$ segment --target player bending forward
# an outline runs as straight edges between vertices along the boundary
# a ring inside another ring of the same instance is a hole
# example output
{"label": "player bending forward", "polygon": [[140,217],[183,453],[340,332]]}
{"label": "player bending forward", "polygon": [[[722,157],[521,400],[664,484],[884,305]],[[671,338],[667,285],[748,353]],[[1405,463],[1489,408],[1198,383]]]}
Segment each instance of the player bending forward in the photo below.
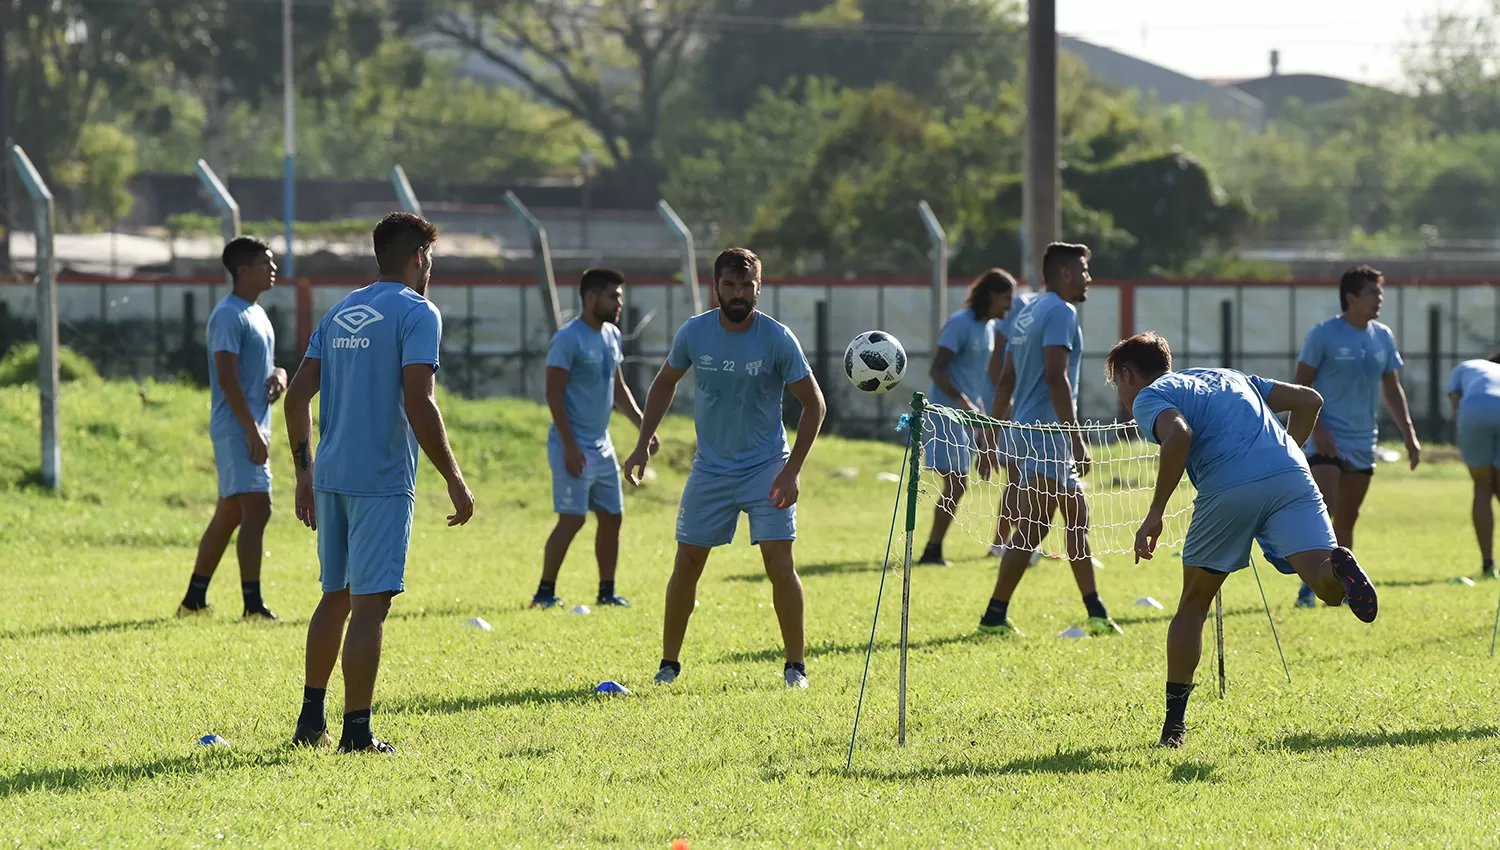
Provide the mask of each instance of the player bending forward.
{"label": "player bending forward", "polygon": [[1493,515],[1491,503],[1500,482],[1500,354],[1490,360],[1469,360],[1458,365],[1452,372],[1449,388],[1450,396],[1457,418],[1457,440],[1464,463],[1468,468],[1473,483],[1472,520],[1481,554],[1483,577],[1490,579],[1498,578],[1493,555]]}
{"label": "player bending forward", "polygon": [[[732,543],[740,513],[748,514],[752,545],[760,546],[785,647],[784,681],[788,687],[806,688],[803,590],[792,559],[799,474],[820,429],[825,412],[824,399],[792,331],[756,309],[761,281],[761,262],[753,252],[738,248],[721,253],[714,264],[715,291],[720,307],[691,318],[678,329],[667,360],[649,390],[638,442],[625,465],[626,480],[637,486],[650,458],[650,442],[672,402],[677,384],[691,367],[695,375],[696,457],[682,496],[676,527],[677,553],[666,595],[662,658],[655,682],[670,685],[681,672],[680,651],[696,600],[696,587],[712,548]],[[789,450],[782,419],[782,391],[789,390],[802,405],[795,446]]]}
{"label": "player bending forward", "polygon": [[[1183,554],[1183,591],[1167,637],[1166,716],[1158,745],[1175,748],[1186,742],[1185,711],[1202,648],[1202,633],[1210,604],[1228,575],[1247,566],[1253,540],[1258,540],[1268,559],[1280,552],[1278,570],[1284,562],[1329,606],[1348,600],[1354,615],[1367,624],[1376,618],[1379,606],[1375,589],[1348,549],[1340,546],[1300,445],[1310,436],[1323,401],[1315,390],[1224,369],[1192,369],[1173,374],[1168,341],[1152,332],[1121,340],[1106,357],[1106,376],[1148,440],[1160,445],[1159,468],[1152,504],[1134,539],[1136,559],[1151,559],[1163,530],[1163,513],[1185,470],[1198,491]],[[1289,425],[1284,429],[1275,414],[1290,411]]]}

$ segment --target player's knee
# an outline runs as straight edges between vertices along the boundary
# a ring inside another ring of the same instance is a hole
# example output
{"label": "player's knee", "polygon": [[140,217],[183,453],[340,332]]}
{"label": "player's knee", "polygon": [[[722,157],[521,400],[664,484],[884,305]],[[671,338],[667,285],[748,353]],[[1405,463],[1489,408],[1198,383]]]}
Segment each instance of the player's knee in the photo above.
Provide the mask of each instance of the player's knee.
{"label": "player's knee", "polygon": [[379,593],[356,596],[351,596],[351,612],[353,619],[362,623],[383,622],[386,618],[391,607],[392,599],[392,593]]}
{"label": "player's knee", "polygon": [[272,505],[268,494],[247,494],[236,498],[236,511],[240,525],[252,528],[264,528],[269,522],[272,512]]}
{"label": "player's knee", "polygon": [[558,514],[556,528],[570,537],[576,534],[585,525],[586,519],[586,515],[564,514]]}

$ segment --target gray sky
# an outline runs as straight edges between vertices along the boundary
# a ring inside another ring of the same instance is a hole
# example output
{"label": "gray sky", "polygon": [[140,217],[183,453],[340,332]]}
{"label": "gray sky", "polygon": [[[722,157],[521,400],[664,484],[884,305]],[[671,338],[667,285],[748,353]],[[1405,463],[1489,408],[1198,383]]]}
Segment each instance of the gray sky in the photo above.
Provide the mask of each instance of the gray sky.
{"label": "gray sky", "polygon": [[1474,11],[1488,7],[1488,0],[1218,0],[1058,0],[1058,31],[1118,50],[1197,78],[1238,78],[1264,76],[1269,70],[1269,51],[1280,49],[1282,73],[1320,73],[1373,83],[1391,83],[1400,79],[1402,46],[1413,38],[1423,17],[1439,10]]}

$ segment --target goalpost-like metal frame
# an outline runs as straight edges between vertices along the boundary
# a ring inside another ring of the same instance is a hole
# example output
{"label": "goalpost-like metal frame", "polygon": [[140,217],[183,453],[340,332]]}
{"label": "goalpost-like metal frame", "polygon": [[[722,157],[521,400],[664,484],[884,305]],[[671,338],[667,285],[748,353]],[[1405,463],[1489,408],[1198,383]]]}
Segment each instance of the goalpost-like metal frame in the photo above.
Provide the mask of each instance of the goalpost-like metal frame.
{"label": "goalpost-like metal frame", "polygon": [[702,295],[697,276],[698,271],[694,238],[690,230],[666,200],[659,200],[656,207],[658,213],[679,242],[681,251],[681,275],[683,283],[689,293],[694,315],[701,314],[704,310]]}
{"label": "goalpost-like metal frame", "polygon": [[553,270],[550,246],[545,228],[513,191],[508,190],[503,197],[506,203],[529,233],[534,258],[537,264],[537,278],[544,311],[554,333],[560,328],[562,313]]}
{"label": "goalpost-like metal frame", "polygon": [[58,354],[59,344],[58,311],[55,272],[54,227],[54,196],[21,146],[12,144],[10,150],[12,162],[30,197],[35,219],[35,251],[39,385],[41,458],[40,469],[42,484],[50,490],[60,491],[62,482],[62,463],[59,431],[60,381]]}
{"label": "goalpost-like metal frame", "polygon": [[405,212],[419,216],[424,214],[419,200],[414,192],[403,167],[398,163],[392,166],[390,175],[395,193],[402,210]]}
{"label": "goalpost-like metal frame", "polygon": [[[212,198],[220,216],[221,236],[226,244],[241,235],[241,212],[238,203],[218,176],[205,160],[200,158],[196,161],[194,169],[199,181]],[[225,281],[228,286],[233,287],[233,274],[226,270]]]}

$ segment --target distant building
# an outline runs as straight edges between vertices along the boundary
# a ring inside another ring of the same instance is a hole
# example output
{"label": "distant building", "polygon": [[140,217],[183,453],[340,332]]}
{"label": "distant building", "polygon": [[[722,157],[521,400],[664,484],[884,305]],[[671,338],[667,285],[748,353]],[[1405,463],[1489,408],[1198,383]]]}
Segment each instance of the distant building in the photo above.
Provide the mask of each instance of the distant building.
{"label": "distant building", "polygon": [[1252,94],[1234,87],[1223,87],[1179,73],[1136,57],[1074,37],[1059,34],[1059,48],[1083,62],[1094,76],[1103,82],[1121,89],[1134,89],[1164,105],[1204,105],[1212,114],[1228,120],[1236,120],[1256,130],[1263,129],[1267,115],[1265,105]]}

